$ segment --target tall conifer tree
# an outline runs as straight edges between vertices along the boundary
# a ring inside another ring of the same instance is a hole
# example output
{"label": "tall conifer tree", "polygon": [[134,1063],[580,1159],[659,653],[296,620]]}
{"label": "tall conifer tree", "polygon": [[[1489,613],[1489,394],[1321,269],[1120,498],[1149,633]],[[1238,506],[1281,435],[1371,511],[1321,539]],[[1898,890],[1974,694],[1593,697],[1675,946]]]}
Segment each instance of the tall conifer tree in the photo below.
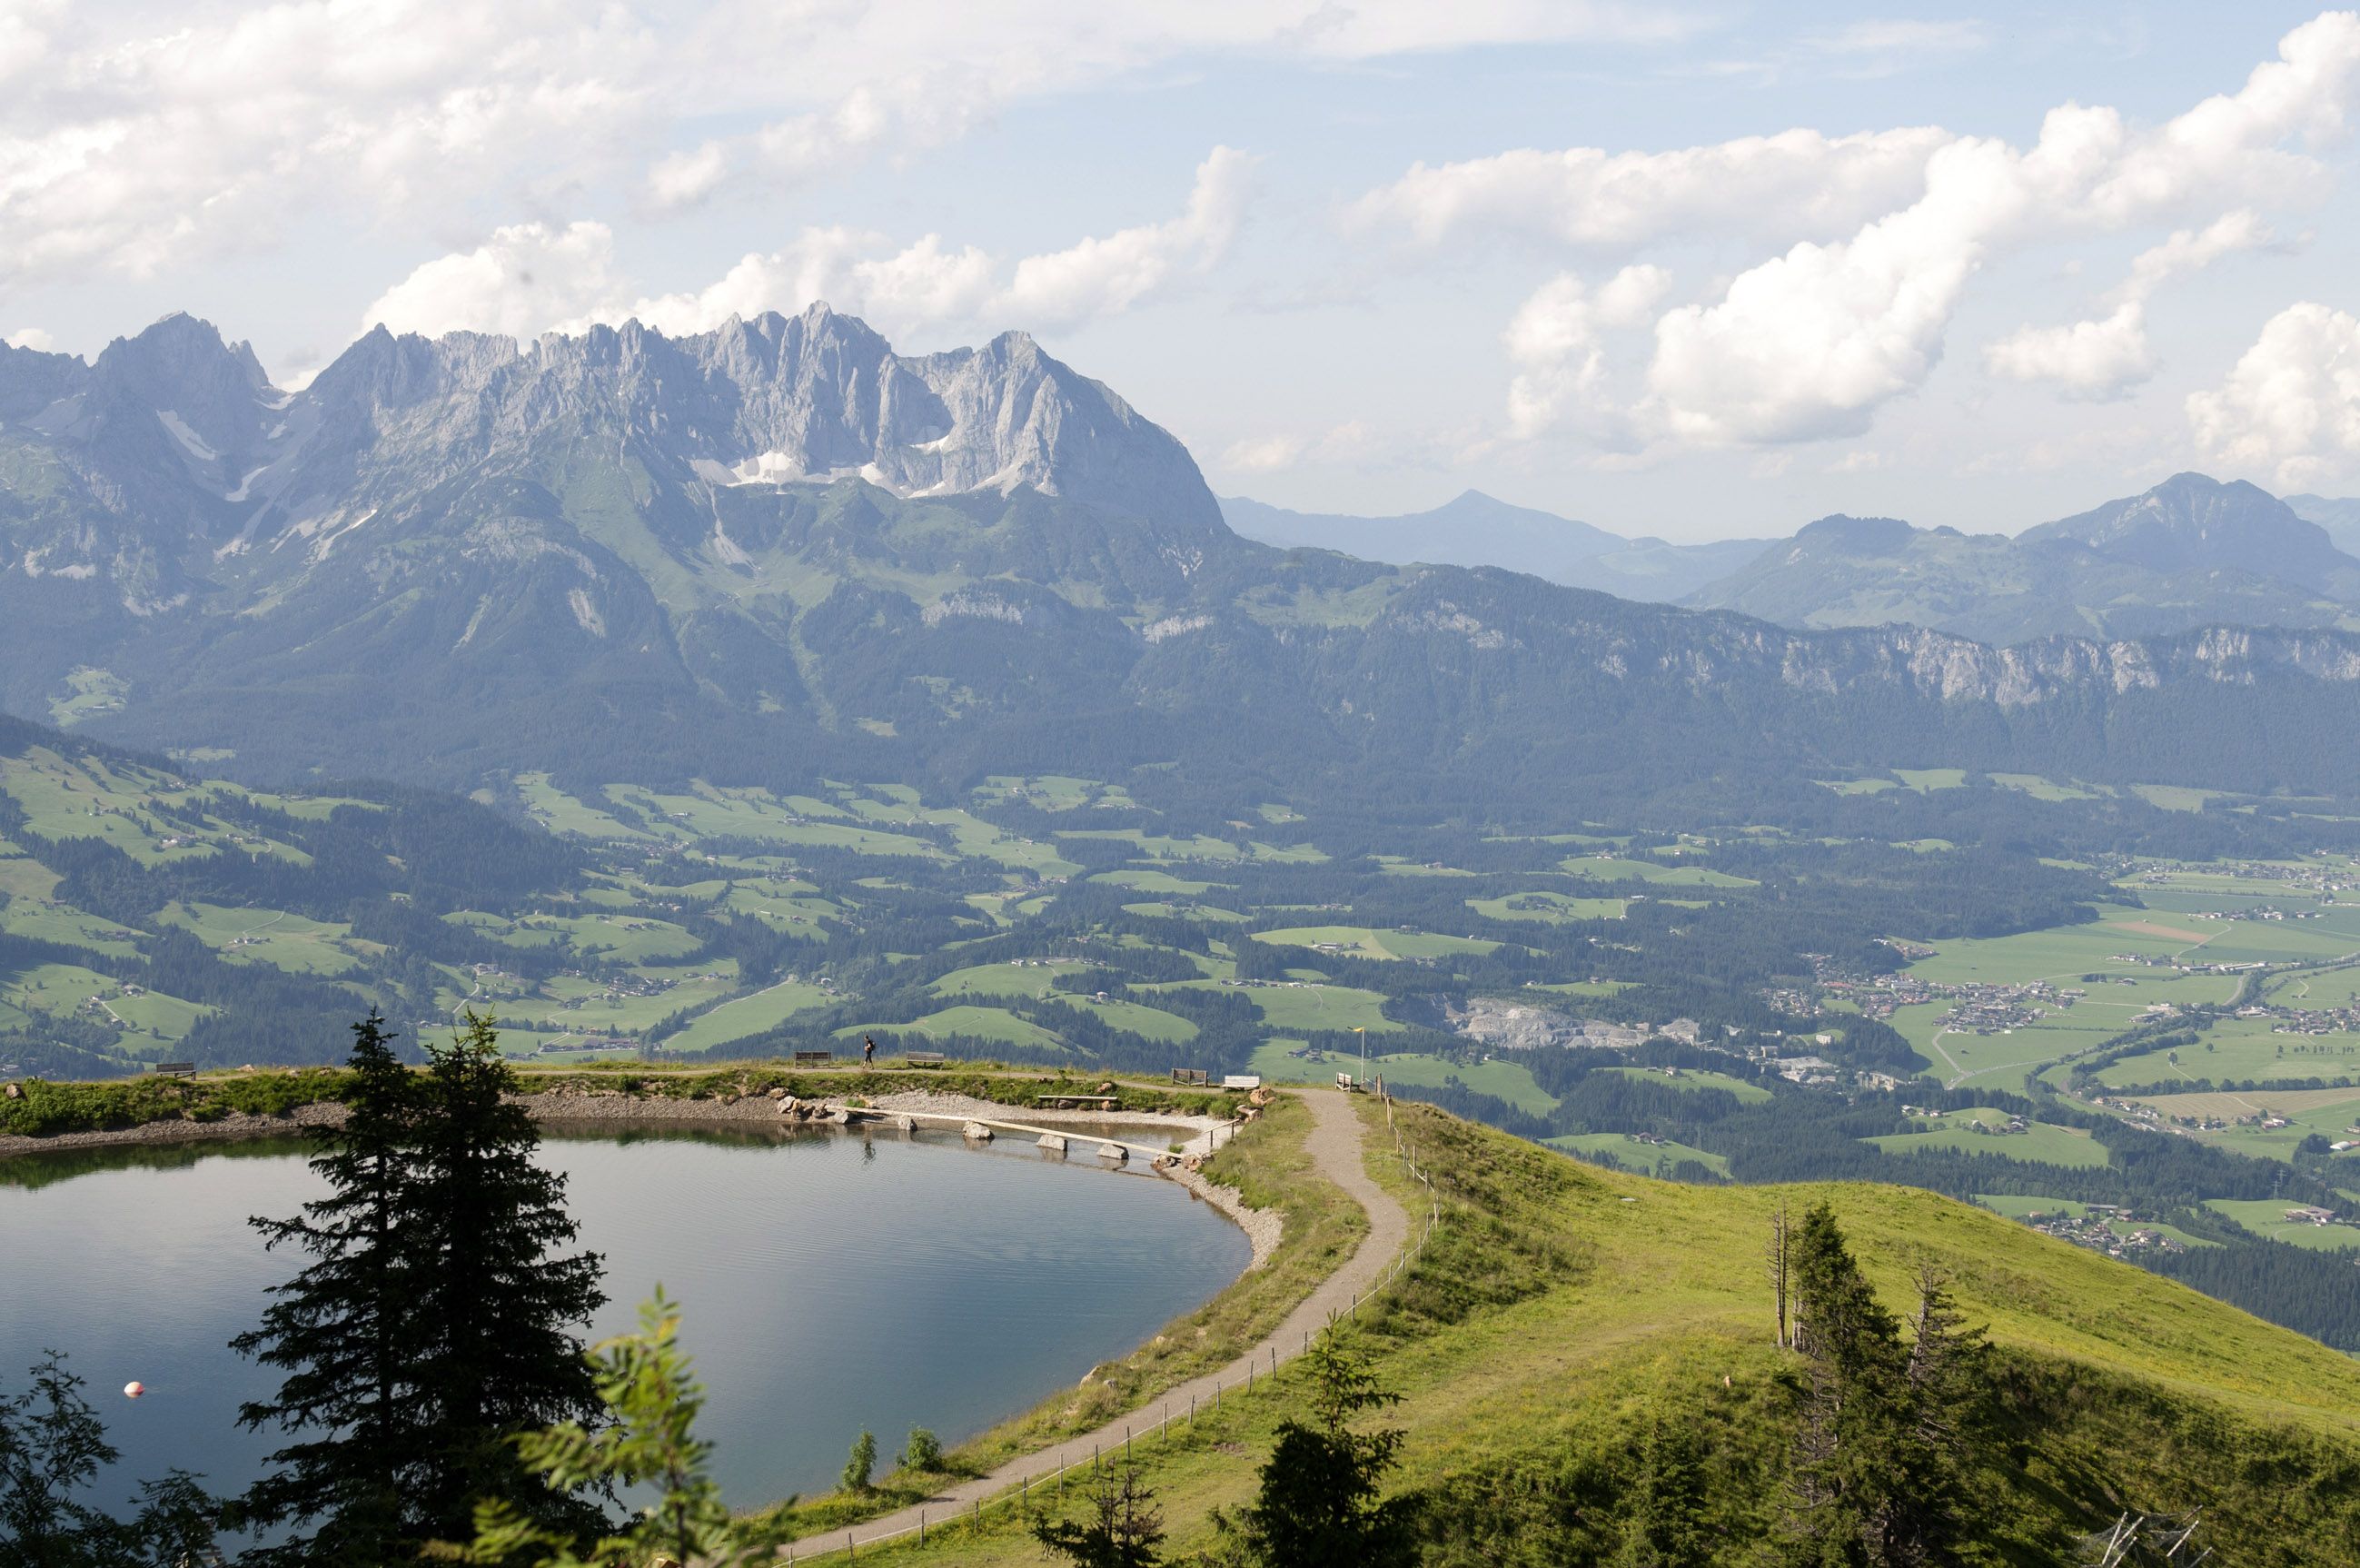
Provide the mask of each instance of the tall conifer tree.
{"label": "tall conifer tree", "polygon": [[563,1179],[534,1164],[539,1136],[527,1113],[507,1098],[518,1083],[499,1054],[493,1021],[468,1013],[464,1030],[418,1075],[400,1062],[376,1015],[356,1026],[344,1125],[325,1135],[312,1164],[332,1190],[293,1220],[256,1222],[275,1245],[293,1243],[311,1257],[236,1348],[288,1373],[276,1398],[243,1408],[244,1425],[275,1425],[297,1436],[243,1500],[242,1517],[264,1527],[297,1526],[297,1532],[254,1554],[264,1568],[410,1562],[431,1542],[472,1541],[477,1502],[505,1502],[543,1527],[587,1536],[606,1526],[599,1503],[554,1491],[523,1467],[510,1437],[566,1420],[595,1421],[604,1411],[575,1331],[602,1302],[595,1255],[564,1255],[577,1231],[563,1207]]}
{"label": "tall conifer tree", "polygon": [[274,1469],[254,1484],[242,1500],[243,1516],[264,1527],[299,1526],[297,1531],[249,1555],[265,1568],[293,1568],[294,1564],[399,1562],[422,1522],[405,1500],[420,1478],[424,1456],[410,1369],[425,1348],[418,1314],[429,1263],[420,1222],[415,1150],[422,1103],[416,1077],[396,1056],[382,1021],[374,1013],[355,1026],[343,1126],[321,1131],[311,1167],[331,1190],[291,1220],[255,1219],[271,1248],[291,1244],[312,1260],[293,1279],[277,1288],[260,1326],[233,1342],[234,1349],[288,1373],[275,1398],[242,1407],[240,1423],[250,1429],[273,1425],[299,1438],[271,1456]]}
{"label": "tall conifer tree", "polygon": [[426,1478],[417,1499],[435,1540],[472,1541],[476,1504],[502,1500],[546,1528],[591,1535],[608,1527],[598,1501],[552,1490],[523,1464],[511,1435],[569,1421],[593,1425],[606,1415],[591,1366],[575,1332],[604,1301],[596,1255],[559,1255],[574,1243],[579,1229],[563,1206],[564,1178],[535,1164],[539,1134],[527,1111],[511,1099],[519,1081],[498,1049],[494,1022],[470,1010],[463,1031],[447,1045],[430,1047],[419,1147],[419,1234],[430,1266],[416,1301],[429,1346],[413,1371],[425,1431]]}
{"label": "tall conifer tree", "polygon": [[1983,1403],[1981,1333],[1965,1330],[1938,1275],[1921,1268],[1914,1343],[1904,1348],[1898,1321],[1880,1303],[1854,1261],[1830,1209],[1822,1202],[1807,1212],[1796,1237],[1797,1347],[1806,1358],[1801,1416],[1789,1478],[1790,1508],[1783,1554],[1786,1563],[1816,1568],[1922,1568],[1958,1561],[1963,1503],[1971,1479],[1963,1431]]}

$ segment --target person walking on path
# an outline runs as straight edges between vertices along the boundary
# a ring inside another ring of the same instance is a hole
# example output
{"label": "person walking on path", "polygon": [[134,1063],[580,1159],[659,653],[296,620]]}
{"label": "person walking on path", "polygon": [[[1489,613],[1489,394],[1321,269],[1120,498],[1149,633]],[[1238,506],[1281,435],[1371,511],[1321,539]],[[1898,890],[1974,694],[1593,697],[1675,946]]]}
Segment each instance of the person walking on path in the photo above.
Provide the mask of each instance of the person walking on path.
{"label": "person walking on path", "polygon": [[862,1055],[864,1069],[873,1066],[876,1047],[872,1036],[864,1034],[864,1044]]}

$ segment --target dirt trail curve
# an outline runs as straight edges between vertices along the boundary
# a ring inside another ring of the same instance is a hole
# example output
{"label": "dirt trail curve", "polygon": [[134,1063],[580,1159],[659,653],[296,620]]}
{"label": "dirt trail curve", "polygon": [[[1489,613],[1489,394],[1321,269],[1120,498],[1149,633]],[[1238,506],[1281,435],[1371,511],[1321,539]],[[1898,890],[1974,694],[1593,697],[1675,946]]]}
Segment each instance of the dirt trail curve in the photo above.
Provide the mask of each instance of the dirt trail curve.
{"label": "dirt trail curve", "polygon": [[1370,1231],[1349,1258],[1287,1316],[1273,1333],[1229,1365],[1175,1387],[1153,1401],[1092,1431],[1010,1462],[987,1475],[946,1487],[925,1502],[851,1528],[802,1540],[792,1548],[794,1560],[804,1561],[917,1530],[922,1511],[930,1523],[948,1523],[1022,1480],[1046,1478],[1064,1467],[1088,1464],[1094,1453],[1120,1451],[1128,1433],[1142,1436],[1168,1416],[1184,1416],[1193,1398],[1209,1405],[1217,1387],[1225,1391],[1245,1383],[1250,1364],[1260,1375],[1302,1353],[1307,1338],[1346,1310],[1381,1277],[1410,1237],[1410,1219],[1399,1202],[1370,1178],[1364,1168],[1365,1128],[1350,1099],[1337,1091],[1306,1090],[1300,1093],[1314,1119],[1306,1145],[1316,1168],[1360,1203],[1371,1220]]}

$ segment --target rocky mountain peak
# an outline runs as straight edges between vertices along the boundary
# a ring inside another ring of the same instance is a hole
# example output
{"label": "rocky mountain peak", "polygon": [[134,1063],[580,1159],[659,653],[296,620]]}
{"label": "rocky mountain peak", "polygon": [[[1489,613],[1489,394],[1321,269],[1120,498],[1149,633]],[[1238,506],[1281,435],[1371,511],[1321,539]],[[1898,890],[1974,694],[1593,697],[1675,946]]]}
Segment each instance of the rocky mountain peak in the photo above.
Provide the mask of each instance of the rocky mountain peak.
{"label": "rocky mountain peak", "polygon": [[2223,482],[2199,473],[2186,472],[2173,476],[2141,494],[2027,531],[2019,538],[2028,544],[2072,544],[2157,572],[2232,569],[2312,587],[2325,587],[2325,577],[2354,575],[2360,565],[2337,551],[2324,530],[2297,515],[2284,501],[2243,480]]}
{"label": "rocky mountain peak", "polygon": [[1107,389],[1049,356],[1025,333],[1003,333],[980,346],[905,356],[864,322],[817,302],[798,314],[734,318],[707,333],[672,336],[639,322],[543,336],[521,350],[508,338],[460,333],[432,340],[373,330],[322,373],[304,397],[333,425],[333,409],[369,412],[380,448],[424,443],[444,458],[476,460],[550,442],[624,441],[654,468],[714,486],[825,483],[854,477],[909,498],[1033,489],[1196,535],[1222,529],[1218,506],[1184,447]]}
{"label": "rocky mountain peak", "polygon": [[92,365],[92,390],[104,402],[115,405],[117,420],[152,415],[192,463],[208,469],[226,455],[251,451],[287,400],[271,384],[248,343],[226,343],[213,323],[183,313],[174,313],[131,337],[113,340]]}

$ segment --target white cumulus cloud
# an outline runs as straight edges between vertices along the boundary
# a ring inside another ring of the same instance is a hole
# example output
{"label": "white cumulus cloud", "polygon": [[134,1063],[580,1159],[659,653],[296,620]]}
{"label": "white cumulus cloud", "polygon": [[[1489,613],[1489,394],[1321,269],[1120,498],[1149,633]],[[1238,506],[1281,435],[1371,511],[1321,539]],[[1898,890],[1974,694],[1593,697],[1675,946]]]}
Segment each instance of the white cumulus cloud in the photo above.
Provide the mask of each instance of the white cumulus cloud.
{"label": "white cumulus cloud", "polygon": [[1576,418],[1604,445],[1622,444],[1608,433],[1622,421],[1614,400],[1609,396],[1606,334],[1642,326],[1670,288],[1671,276],[1661,268],[1643,263],[1623,269],[1593,292],[1574,273],[1560,274],[1526,299],[1502,336],[1516,373],[1508,394],[1511,433],[1525,438]]}
{"label": "white cumulus cloud", "polygon": [[1218,464],[1228,470],[1262,474],[1273,473],[1308,466],[1365,463],[1378,455],[1385,444],[1371,427],[1360,421],[1339,423],[1316,434],[1286,433],[1239,440],[1224,449]]}
{"label": "white cumulus cloud", "polygon": [[1595,38],[1664,39],[1686,25],[1658,5],[1556,0],[1196,0],[1108,5],[1101,0],[998,0],[988,5],[908,0],[781,5],[775,0],[508,0],[463,6],[432,0],[0,0],[0,287],[99,269],[141,276],[204,255],[279,243],[300,222],[447,221],[453,210],[535,211],[621,197],[659,210],[916,155],[1041,96],[1100,88],[1179,60],[1361,60],[1441,49]]}
{"label": "white cumulus cloud", "polygon": [[1727,235],[1776,242],[1845,232],[1921,191],[1927,159],[1954,138],[1938,128],[1917,127],[1831,137],[1806,128],[1661,152],[1608,152],[1602,148],[1524,149],[1440,166],[1415,165],[1397,181],[1360,198],[1349,212],[1356,227],[1394,227],[1417,243],[1431,246],[1488,231],[1593,249],[1630,248],[1684,235]]}
{"label": "white cumulus cloud", "polygon": [[534,222],[498,229],[484,245],[423,264],[371,305],[366,322],[431,335],[466,328],[524,337],[634,318],[672,334],[708,331],[735,316],[797,311],[815,300],[864,318],[889,336],[926,328],[1061,330],[1130,310],[1219,261],[1245,218],[1252,158],[1233,148],[1216,148],[1199,167],[1186,206],[1173,219],[1084,239],[1070,247],[1006,261],[973,246],[955,247],[931,233],[899,248],[882,233],[844,226],[811,227],[777,251],[750,253],[703,289],[654,295],[635,293],[617,271],[612,232],[604,225],[581,221],[562,228]]}
{"label": "white cumulus cloud", "polygon": [[1012,320],[1054,328],[1122,311],[1190,269],[1201,270],[1220,259],[1234,239],[1248,204],[1252,158],[1226,147],[1216,148],[1199,167],[1186,211],[1171,221],[1121,230],[1104,237],[1088,239],[1063,251],[1026,258],[1017,264],[1011,284],[992,308]]}
{"label": "white cumulus cloud", "polygon": [[[1691,445],[1771,444],[1862,434],[1883,406],[1918,390],[1942,359],[1955,310],[1974,275],[1992,260],[2036,243],[2114,233],[2235,205],[2312,199],[2328,187],[2324,166],[2289,143],[2331,133],[2344,126],[2360,59],[2360,15],[2332,12],[2287,34],[2276,60],[2255,69],[2238,93],[2212,97],[2152,130],[2133,127],[2114,109],[2070,104],[2050,111],[2029,149],[1984,137],[1948,139],[1924,160],[1921,194],[1837,240],[1803,240],[1733,276],[1715,297],[1675,306],[1656,321],[1643,396],[1626,411],[1632,425],[1655,441]],[[2145,349],[2142,317],[2136,310],[2056,341],[2021,345],[2021,366],[2098,377],[2136,374]],[[1602,423],[1582,397],[1531,396],[1522,360],[1511,395],[1511,426],[1529,436],[1579,409],[1583,431]],[[2147,271],[2159,277],[2237,241],[2237,233],[2210,230],[2158,247]],[[1586,350],[1566,357],[1579,390],[1606,382],[1605,367],[1590,375]]]}
{"label": "white cumulus cloud", "polygon": [[2019,382],[2048,381],[2076,397],[2104,398],[2119,396],[2153,375],[2157,364],[2146,336],[2146,304],[2157,290],[2176,276],[2201,270],[2223,256],[2267,243],[2271,233],[2256,214],[2243,209],[2224,215],[2202,230],[2183,229],[2136,257],[2125,281],[2113,291],[2114,309],[2106,316],[2053,327],[2026,326],[1985,347],[1985,365],[1993,374]]}
{"label": "white cumulus cloud", "polygon": [[997,262],[974,246],[953,249],[934,234],[896,250],[882,234],[839,226],[805,230],[795,241],[775,252],[748,254],[716,282],[699,291],[645,299],[606,314],[606,320],[627,314],[671,334],[709,331],[734,316],[749,317],[772,309],[791,313],[813,301],[825,301],[836,309],[863,317],[888,334],[936,323],[970,321],[982,313],[995,293]]}
{"label": "white cumulus cloud", "polygon": [[5,341],[9,347],[46,352],[54,349],[54,337],[44,329],[27,326],[7,334]]}
{"label": "white cumulus cloud", "polygon": [[426,262],[377,299],[365,314],[364,325],[382,324],[394,332],[435,336],[453,331],[472,330],[529,338],[558,323],[597,316],[612,309],[623,287],[613,268],[613,236],[606,225],[579,221],[561,229],[537,222],[499,228],[481,247]]}
{"label": "white cumulus cloud", "polygon": [[2190,395],[2185,407],[2198,444],[2212,460],[2235,469],[2268,474],[2285,489],[2303,488],[2351,476],[2360,466],[2360,317],[2314,302],[2300,302],[2274,315],[2217,389]]}

